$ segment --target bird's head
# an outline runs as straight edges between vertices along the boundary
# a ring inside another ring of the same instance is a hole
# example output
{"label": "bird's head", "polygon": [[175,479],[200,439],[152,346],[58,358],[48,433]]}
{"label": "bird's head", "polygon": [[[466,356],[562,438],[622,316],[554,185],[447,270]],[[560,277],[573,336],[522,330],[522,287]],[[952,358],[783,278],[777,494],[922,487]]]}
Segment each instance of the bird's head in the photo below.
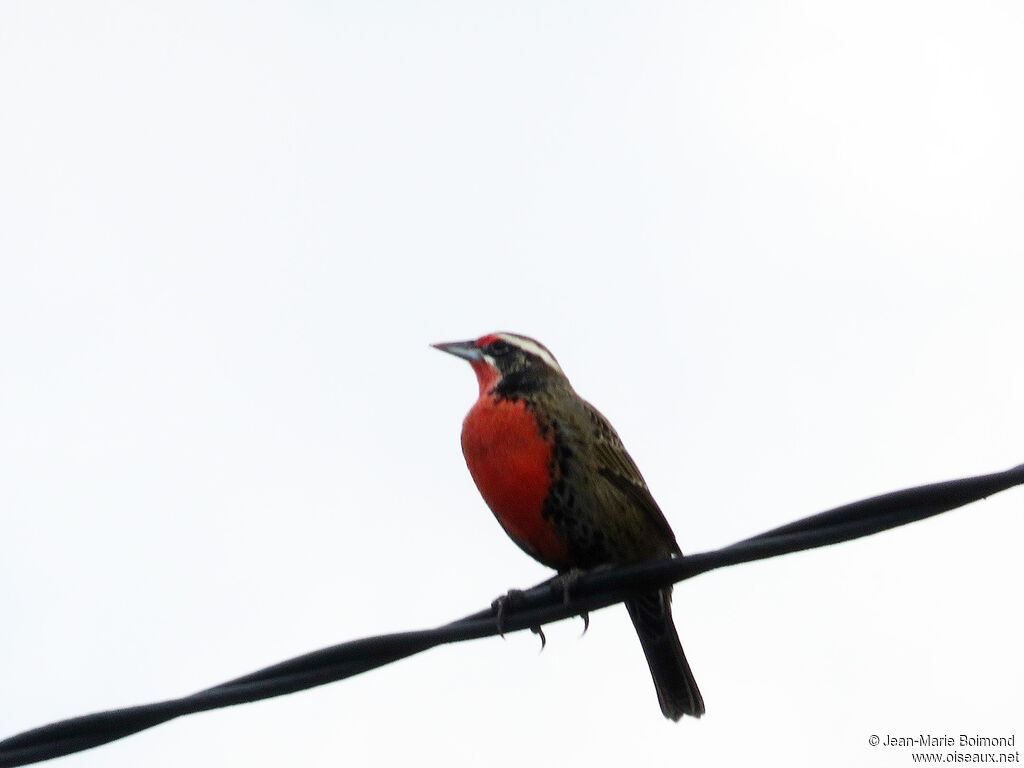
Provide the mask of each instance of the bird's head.
{"label": "bird's head", "polygon": [[432,344],[435,348],[468,360],[477,377],[481,395],[491,392],[511,396],[537,390],[552,380],[565,381],[565,375],[553,355],[543,344],[529,337],[505,332],[487,334],[474,340]]}

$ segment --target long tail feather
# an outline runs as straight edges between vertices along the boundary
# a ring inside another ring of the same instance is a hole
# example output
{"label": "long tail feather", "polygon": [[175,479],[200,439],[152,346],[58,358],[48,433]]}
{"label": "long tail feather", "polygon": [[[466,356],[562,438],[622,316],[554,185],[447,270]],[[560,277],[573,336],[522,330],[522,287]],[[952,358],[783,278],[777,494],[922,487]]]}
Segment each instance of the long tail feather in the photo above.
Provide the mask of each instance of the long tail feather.
{"label": "long tail feather", "polygon": [[668,718],[677,721],[684,715],[699,717],[705,712],[703,700],[680,643],[672,618],[670,604],[670,592],[666,590],[659,593],[646,594],[625,603],[641,643],[649,666],[663,714]]}

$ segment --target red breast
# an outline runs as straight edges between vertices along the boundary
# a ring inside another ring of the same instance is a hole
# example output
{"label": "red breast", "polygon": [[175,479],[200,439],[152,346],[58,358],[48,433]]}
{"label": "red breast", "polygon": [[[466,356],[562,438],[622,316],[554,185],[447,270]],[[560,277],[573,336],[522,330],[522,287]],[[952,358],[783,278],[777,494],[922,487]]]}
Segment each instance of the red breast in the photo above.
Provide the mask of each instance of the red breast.
{"label": "red breast", "polygon": [[542,516],[543,505],[551,484],[552,439],[543,435],[534,414],[525,401],[503,399],[483,392],[463,422],[462,447],[469,470],[480,493],[509,536],[526,552],[548,566],[559,569],[569,565],[567,546],[552,524]]}

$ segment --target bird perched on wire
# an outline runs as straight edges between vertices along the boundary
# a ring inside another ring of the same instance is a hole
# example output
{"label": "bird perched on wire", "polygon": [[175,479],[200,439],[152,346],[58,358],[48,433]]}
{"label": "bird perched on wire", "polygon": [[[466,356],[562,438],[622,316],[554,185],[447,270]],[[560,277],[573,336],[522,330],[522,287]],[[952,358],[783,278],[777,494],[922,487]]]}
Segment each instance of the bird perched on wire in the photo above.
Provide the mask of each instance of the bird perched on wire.
{"label": "bird perched on wire", "polygon": [[[478,379],[479,397],[464,420],[461,438],[464,456],[478,490],[508,535],[528,554],[562,574],[609,565],[621,565],[681,554],[674,534],[613,427],[593,406],[577,395],[552,353],[536,339],[510,333],[492,333],[474,340],[434,344],[436,348],[468,360]],[[664,715],[675,721],[687,714],[699,718],[706,709],[678,638],[670,610],[671,588],[628,599],[625,604],[642,645]]]}

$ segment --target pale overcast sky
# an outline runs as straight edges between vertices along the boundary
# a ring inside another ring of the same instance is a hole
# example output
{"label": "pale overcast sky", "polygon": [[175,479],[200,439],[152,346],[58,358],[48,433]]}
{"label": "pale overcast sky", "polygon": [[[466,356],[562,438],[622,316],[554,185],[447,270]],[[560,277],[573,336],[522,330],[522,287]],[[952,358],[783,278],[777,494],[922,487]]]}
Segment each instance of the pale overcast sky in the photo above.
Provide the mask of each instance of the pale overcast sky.
{"label": "pale overcast sky", "polygon": [[[508,541],[475,491],[459,450],[460,421],[477,393],[470,368],[427,345],[504,329],[536,336],[551,348],[577,388],[614,422],[687,552],[711,549],[838,504],[910,485],[999,470],[1024,462],[1024,147],[1024,6],[1016,2],[717,3],[699,2],[72,3],[41,0],[0,4],[0,738],[63,717],[183,695],[297,654],[360,636],[443,624],[550,574]],[[908,766],[913,749],[868,746],[871,734],[1023,735],[1020,599],[1024,491],[1014,490],[941,517],[854,543],[710,573],[676,588],[676,622],[708,708],[705,719],[674,724],[662,719],[638,642],[620,606],[596,613],[583,640],[578,620],[548,627],[544,653],[529,633],[446,647],[317,691],[186,718],[55,763],[62,766],[299,765]]]}

